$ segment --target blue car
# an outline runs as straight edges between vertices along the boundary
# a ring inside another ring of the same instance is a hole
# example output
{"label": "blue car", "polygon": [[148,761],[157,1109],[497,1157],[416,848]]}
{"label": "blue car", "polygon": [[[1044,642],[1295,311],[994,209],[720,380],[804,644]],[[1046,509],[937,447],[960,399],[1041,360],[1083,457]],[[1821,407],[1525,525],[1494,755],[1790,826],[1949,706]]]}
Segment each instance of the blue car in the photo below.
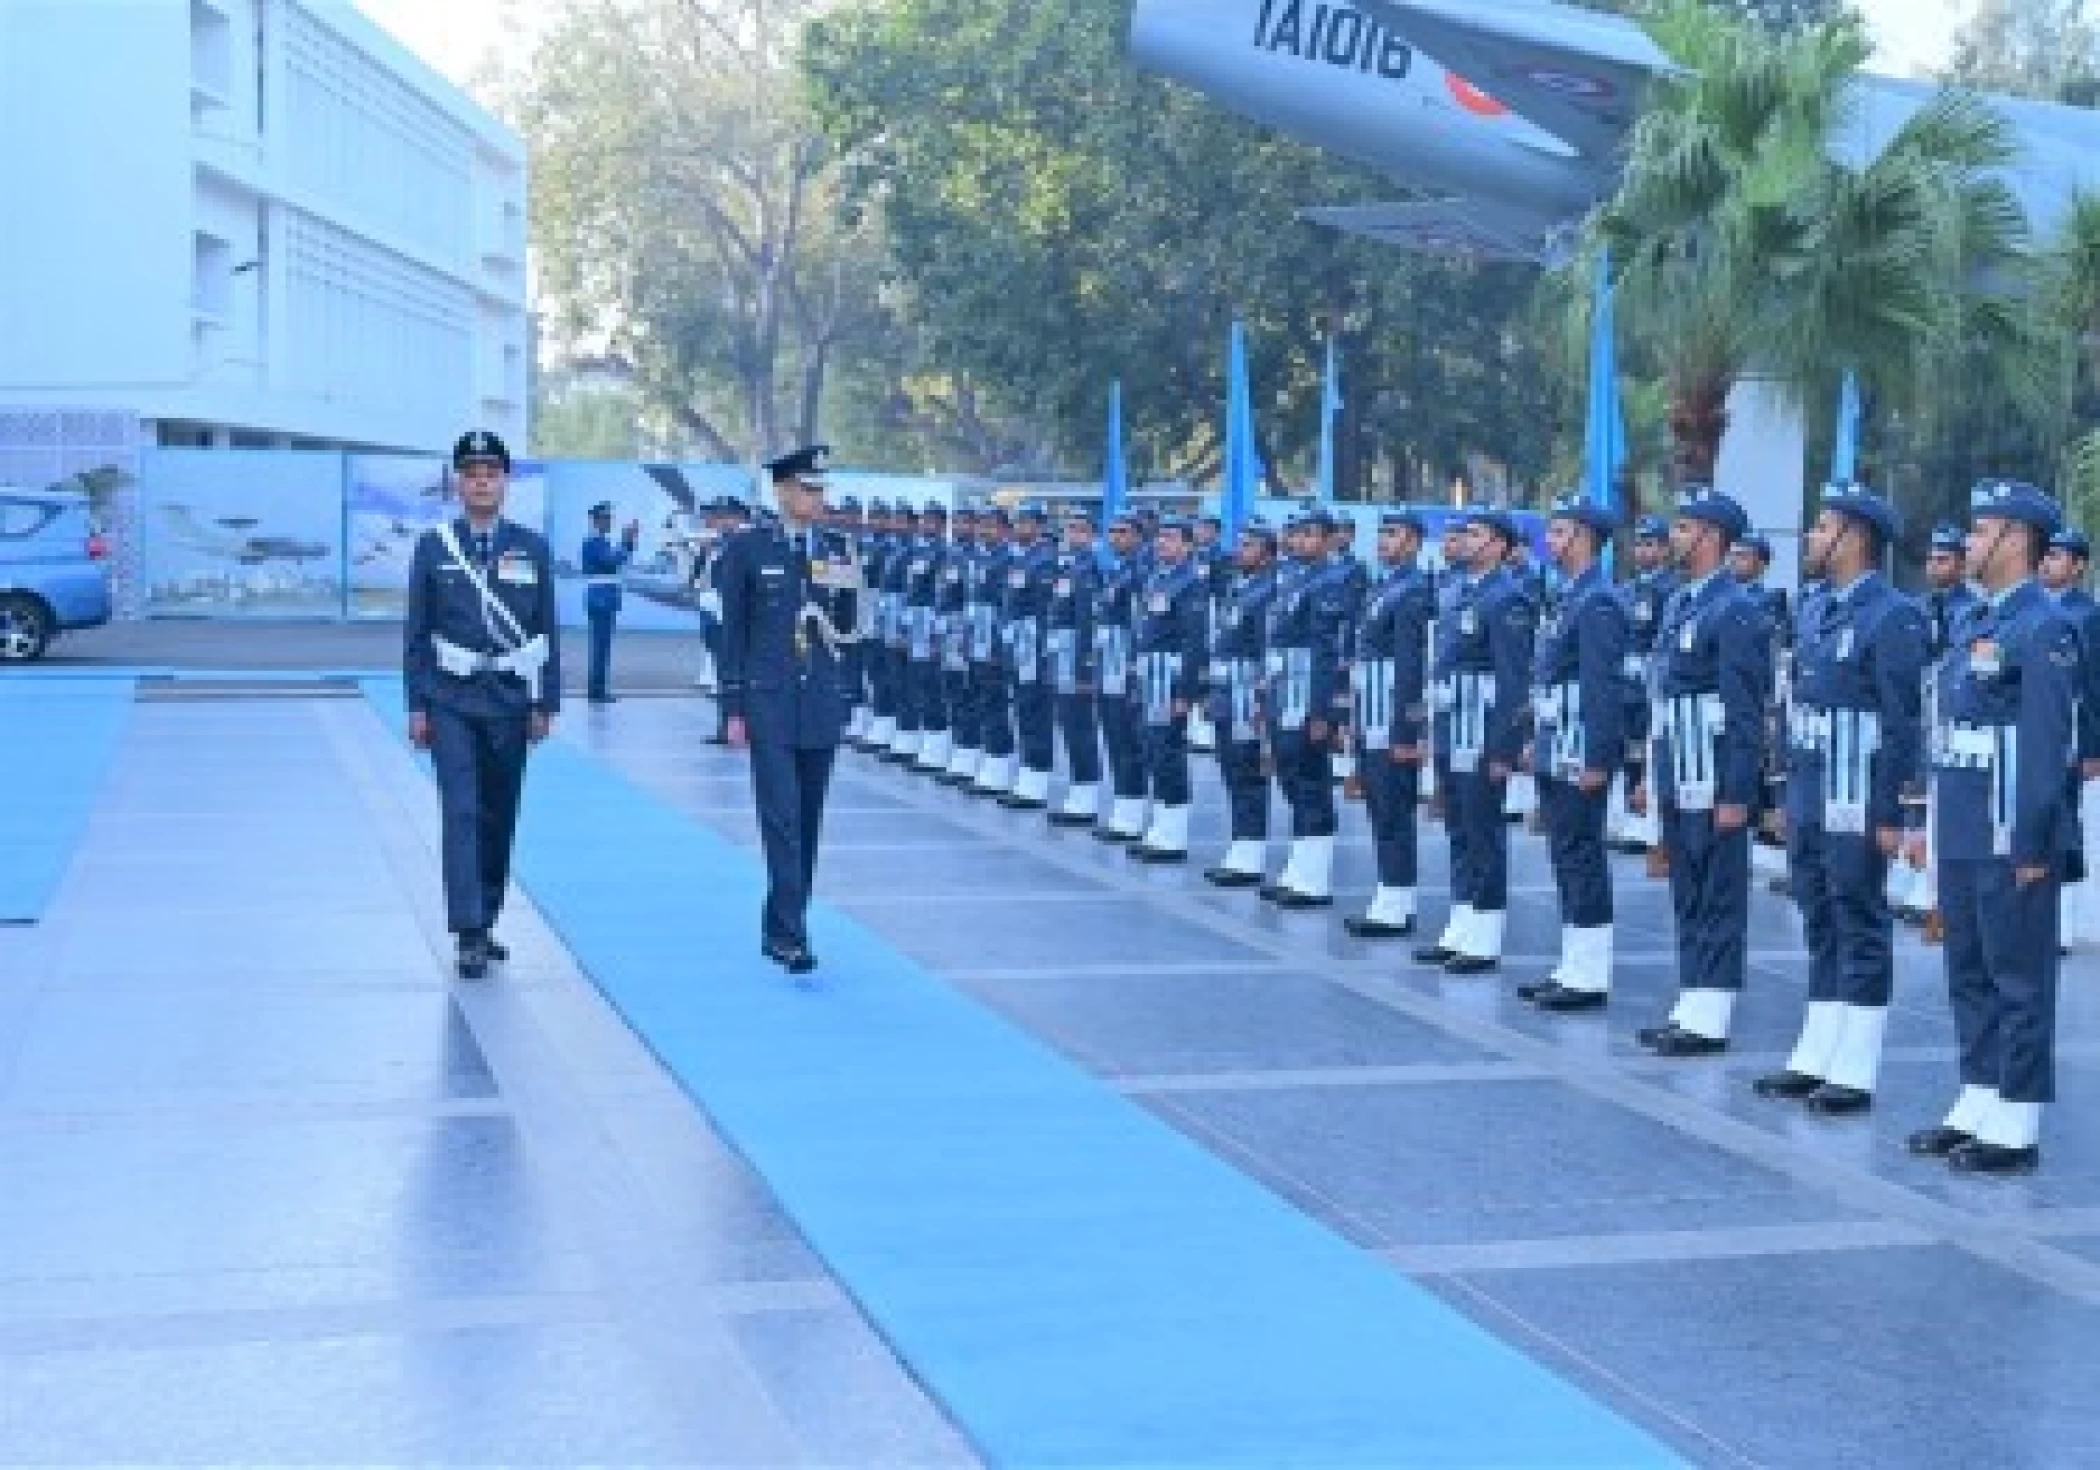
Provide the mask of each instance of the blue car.
{"label": "blue car", "polygon": [[63,632],[105,625],[112,617],[112,603],[106,543],[93,524],[88,497],[74,492],[20,490],[0,486],[0,662],[35,660],[43,655],[54,638]]}

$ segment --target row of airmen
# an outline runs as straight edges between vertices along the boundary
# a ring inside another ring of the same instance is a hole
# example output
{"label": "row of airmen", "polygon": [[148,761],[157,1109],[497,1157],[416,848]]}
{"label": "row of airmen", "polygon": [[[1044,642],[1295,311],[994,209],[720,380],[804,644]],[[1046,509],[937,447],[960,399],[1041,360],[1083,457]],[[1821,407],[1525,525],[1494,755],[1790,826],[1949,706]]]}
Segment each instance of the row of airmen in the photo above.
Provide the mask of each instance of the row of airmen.
{"label": "row of airmen", "polygon": [[[1808,1012],[1786,1068],[1755,1083],[1759,1095],[1839,1118],[1872,1106],[1893,979],[1892,893],[1906,870],[1936,875],[1963,1086],[1946,1120],[1911,1137],[1912,1149],[1969,1172],[2020,1172],[2036,1165],[2041,1108],[2051,1097],[2061,885],[2078,874],[2080,779],[2100,758],[2100,613],[2083,594],[2053,595],[2082,577],[2090,549],[2039,489],[1994,481],[1973,492],[1973,528],[1936,531],[1927,599],[1906,598],[1879,572],[1901,529],[1888,503],[1856,487],[1832,487],[1804,547],[1805,592],[1792,616],[1730,564],[1753,538],[1741,506],[1704,486],[1684,491],[1674,521],[1637,526],[1634,579],[1614,587],[1601,564],[1617,519],[1575,495],[1554,505],[1547,536],[1554,585],[1520,564],[1520,532],[1504,511],[1476,508],[1444,529],[1442,577],[1421,572],[1425,524],[1405,509],[1381,519],[1375,579],[1350,551],[1346,526],[1314,508],[1280,528],[1251,524],[1228,554],[1213,522],[1116,516],[1101,547],[1090,511],[1069,512],[1055,538],[1040,508],[975,512],[840,505],[841,522],[859,537],[868,589],[852,738],[893,761],[1168,864],[1189,858],[1191,719],[1208,720],[1230,812],[1229,844],[1206,878],[1295,910],[1332,905],[1337,759],[1352,757],[1372,829],[1378,887],[1347,929],[1363,939],[1406,938],[1417,928],[1417,812],[1429,782],[1442,794],[1450,852],[1450,913],[1415,959],[1459,976],[1498,969],[1508,908],[1508,788],[1523,773],[1535,780],[1562,912],[1560,963],[1516,993],[1549,1014],[1600,1009],[1611,993],[1614,915],[1606,834],[1615,786],[1667,852],[1681,985],[1668,1019],[1637,1034],[1654,1055],[1688,1059],[1725,1053],[1746,971],[1751,836],[1763,804],[1782,800],[1790,879],[1810,954]],[[1275,877],[1267,873],[1271,779],[1290,809],[1290,854]],[[1783,731],[1783,795],[1774,795],[1767,729]],[[1070,786],[1053,809],[1049,789],[1061,742]],[[1776,644],[1791,645],[1787,677],[1774,677]]]}

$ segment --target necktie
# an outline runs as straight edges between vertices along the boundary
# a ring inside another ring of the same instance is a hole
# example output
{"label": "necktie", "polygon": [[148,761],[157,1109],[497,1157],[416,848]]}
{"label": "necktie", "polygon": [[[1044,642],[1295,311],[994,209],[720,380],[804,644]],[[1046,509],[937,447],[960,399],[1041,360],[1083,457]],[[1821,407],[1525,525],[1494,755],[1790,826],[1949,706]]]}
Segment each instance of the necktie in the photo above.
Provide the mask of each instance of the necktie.
{"label": "necktie", "polygon": [[475,551],[478,562],[485,569],[489,564],[491,557],[490,535],[486,532],[478,532],[475,536]]}

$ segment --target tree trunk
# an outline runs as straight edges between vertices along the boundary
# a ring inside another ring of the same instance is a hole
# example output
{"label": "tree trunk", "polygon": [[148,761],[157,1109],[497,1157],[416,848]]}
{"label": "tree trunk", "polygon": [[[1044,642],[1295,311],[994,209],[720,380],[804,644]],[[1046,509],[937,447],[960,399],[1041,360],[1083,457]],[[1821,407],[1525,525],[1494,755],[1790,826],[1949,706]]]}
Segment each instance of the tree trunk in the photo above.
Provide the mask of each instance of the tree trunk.
{"label": "tree trunk", "polygon": [[1727,401],[1732,385],[1726,381],[1673,384],[1670,427],[1674,448],[1674,466],[1680,483],[1712,484],[1723,438],[1729,423]]}

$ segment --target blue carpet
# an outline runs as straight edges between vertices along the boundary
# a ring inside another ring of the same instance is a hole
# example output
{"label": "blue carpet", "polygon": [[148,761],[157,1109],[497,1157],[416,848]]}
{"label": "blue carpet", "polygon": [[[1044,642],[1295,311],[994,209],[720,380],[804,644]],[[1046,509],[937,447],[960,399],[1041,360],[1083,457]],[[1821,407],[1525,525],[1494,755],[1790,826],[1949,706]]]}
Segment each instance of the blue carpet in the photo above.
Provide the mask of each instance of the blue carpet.
{"label": "blue carpet", "polygon": [[[1017,1466],[1648,1466],[1676,1460],[1642,1432],[937,979],[844,915],[820,909],[812,936],[825,966],[814,989],[799,989],[755,952],[763,873],[755,857],[656,800],[586,753],[555,741],[533,759],[518,850],[519,880],[612,1004],[764,1179],[846,1289],[991,1464]],[[367,681],[374,704],[400,729],[399,684]]]}
{"label": "blue carpet", "polygon": [[134,685],[129,679],[51,680],[41,675],[14,671],[0,677],[0,827],[0,923],[32,923],[41,918],[58,887],[82,833],[134,699]]}

